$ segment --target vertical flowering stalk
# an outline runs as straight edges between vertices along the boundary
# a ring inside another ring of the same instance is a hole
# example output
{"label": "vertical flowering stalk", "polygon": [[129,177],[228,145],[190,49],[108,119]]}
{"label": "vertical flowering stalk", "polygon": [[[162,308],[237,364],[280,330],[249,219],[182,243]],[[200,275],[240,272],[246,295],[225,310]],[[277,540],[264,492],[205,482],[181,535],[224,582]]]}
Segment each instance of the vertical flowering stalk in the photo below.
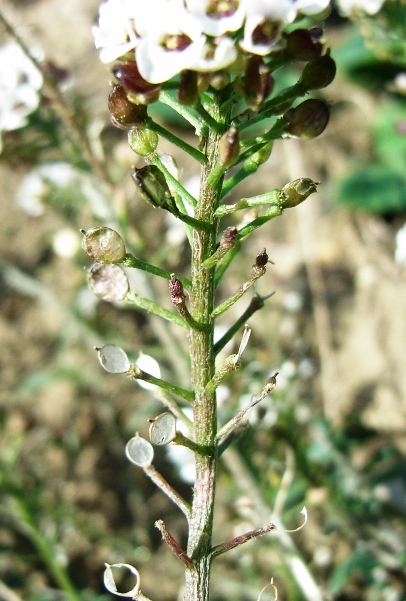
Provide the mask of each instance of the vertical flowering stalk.
{"label": "vertical flowering stalk", "polygon": [[[177,419],[186,419],[173,396],[178,396],[191,403],[193,408],[192,440],[177,433],[172,419],[160,416],[151,422],[153,444],[182,444],[194,450],[196,473],[192,507],[188,505],[152,466],[153,454],[151,445],[136,435],[127,451],[127,457],[142,469],[181,510],[187,518],[189,529],[187,549],[183,551],[160,519],[156,524],[165,541],[186,568],[186,601],[207,601],[209,594],[210,565],[214,557],[254,537],[273,531],[271,523],[214,548],[212,538],[217,458],[238,434],[237,426],[245,413],[274,389],[277,373],[266,383],[261,395],[227,424],[217,427],[216,389],[222,378],[240,366],[239,360],[249,336],[247,326],[238,355],[231,355],[216,373],[215,358],[222,347],[264,302],[253,302],[226,335],[215,346],[213,339],[215,319],[241,298],[266,271],[268,256],[265,249],[258,253],[249,278],[226,300],[215,307],[215,289],[249,234],[289,208],[295,207],[317,189],[317,184],[310,179],[300,179],[274,190],[227,205],[223,201],[226,194],[268,159],[274,139],[296,137],[311,140],[322,133],[329,119],[329,106],[321,99],[300,100],[311,91],[325,88],[335,77],[335,65],[328,50],[324,54],[321,28],[301,29],[294,22],[305,15],[310,19],[327,10],[329,0],[239,0],[227,0],[221,3],[205,0],[108,0],[100,6],[100,21],[93,31],[102,62],[114,62],[112,69],[116,81],[109,97],[109,108],[113,125],[128,131],[129,144],[134,151],[145,158],[146,166],[131,174],[142,198],[156,208],[166,210],[186,225],[191,246],[190,279],[143,262],[127,252],[123,243],[107,228],[94,228],[85,234],[83,247],[102,267],[92,268],[90,279],[101,298],[106,286],[109,300],[118,283],[109,285],[109,263],[140,269],[168,280],[174,313],[120,286],[119,296],[188,330],[191,367],[190,390],[177,387],[130,364],[123,350],[110,345],[97,350],[103,367],[113,373],[126,373],[132,377],[163,389],[166,407]],[[196,199],[187,192],[166,160],[157,150],[159,135],[164,137],[195,159],[201,166],[200,191]],[[148,105],[158,101],[168,104],[195,127],[199,140],[197,149],[155,122],[148,114]],[[278,68],[301,60],[307,63],[296,84],[274,94]],[[233,226],[222,231],[221,220],[225,216],[255,207],[257,216],[239,229]],[[228,176],[229,167],[234,167],[233,176]]]}

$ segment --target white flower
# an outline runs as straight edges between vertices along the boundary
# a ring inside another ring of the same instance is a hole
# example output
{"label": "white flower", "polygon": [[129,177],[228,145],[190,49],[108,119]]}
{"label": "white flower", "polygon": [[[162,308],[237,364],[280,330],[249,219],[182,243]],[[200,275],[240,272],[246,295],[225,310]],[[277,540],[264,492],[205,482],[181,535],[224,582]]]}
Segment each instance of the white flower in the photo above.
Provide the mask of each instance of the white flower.
{"label": "white flower", "polygon": [[302,13],[306,15],[315,15],[320,13],[326,9],[330,5],[330,0],[292,0],[295,6],[298,13]]}
{"label": "white flower", "polygon": [[237,52],[234,40],[226,36],[222,36],[210,42],[206,42],[201,51],[201,55],[199,57],[190,67],[191,69],[202,72],[211,72],[220,70],[225,68],[232,64],[237,59]]}
{"label": "white flower", "polygon": [[18,44],[11,42],[0,47],[0,131],[10,131],[24,127],[27,123],[27,116],[38,108],[40,97],[38,93],[43,83],[43,79],[42,75],[32,62],[25,54]]}
{"label": "white flower", "polygon": [[361,11],[366,13],[372,15],[376,14],[381,8],[385,0],[337,0],[337,4],[339,13],[343,16],[348,16],[354,13]]}
{"label": "white flower", "polygon": [[276,2],[269,2],[269,0],[252,0],[247,7],[244,32],[244,36],[240,43],[241,48],[245,51],[263,56],[267,55],[271,50],[277,47],[281,32],[284,26],[294,21],[296,17],[297,11],[295,4],[290,0],[279,0]]}
{"label": "white flower", "polygon": [[[157,378],[160,378],[161,374],[160,367],[157,361],[152,357],[141,352],[139,356],[135,363],[140,369]],[[156,385],[142,380],[138,378],[137,382],[141,387],[148,390],[152,390],[156,388]]]}
{"label": "white flower", "polygon": [[92,32],[95,38],[95,42],[96,48],[101,48],[100,54],[100,58],[103,63],[108,63],[114,61],[128,52],[134,49],[137,43],[137,36],[135,32],[134,20],[137,12],[142,10],[141,0],[107,0],[99,6],[99,26],[92,26]]}
{"label": "white flower", "polygon": [[241,28],[245,17],[246,6],[250,3],[246,0],[224,0],[220,3],[212,0],[186,0],[186,4],[189,11],[198,17],[202,25],[203,32],[211,36],[218,36],[230,32],[234,32]]}
{"label": "white flower", "polygon": [[137,18],[137,32],[141,37],[135,52],[137,66],[142,77],[152,83],[160,83],[170,79],[181,71],[188,68],[200,57],[206,38],[202,33],[202,26],[195,17],[186,11],[182,0],[149,0]]}

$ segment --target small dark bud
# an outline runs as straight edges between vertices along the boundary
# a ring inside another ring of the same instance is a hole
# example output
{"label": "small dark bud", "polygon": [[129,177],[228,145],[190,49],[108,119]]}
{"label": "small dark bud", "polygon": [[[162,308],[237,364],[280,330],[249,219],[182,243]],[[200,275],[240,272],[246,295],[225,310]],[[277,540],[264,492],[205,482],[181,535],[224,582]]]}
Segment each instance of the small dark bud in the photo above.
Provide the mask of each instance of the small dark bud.
{"label": "small dark bud", "polygon": [[82,243],[82,247],[88,256],[93,260],[100,263],[121,263],[125,258],[126,254],[126,250],[124,242],[121,236],[113,229],[106,227],[96,227],[86,231]]}
{"label": "small dark bud", "polygon": [[239,134],[237,126],[233,125],[221,138],[219,142],[219,163],[223,168],[228,168],[235,164],[238,159],[240,150],[239,141]]}
{"label": "small dark bud", "polygon": [[220,247],[223,249],[230,249],[234,247],[238,237],[238,231],[236,227],[230,226],[224,231],[220,240]]}
{"label": "small dark bud", "polygon": [[317,192],[317,187],[318,183],[308,178],[300,178],[289,183],[282,188],[283,198],[282,206],[284,209],[295,207],[305,200],[310,194]]}
{"label": "small dark bud", "polygon": [[197,104],[199,100],[198,79],[198,74],[196,71],[186,70],[181,73],[181,75],[178,92],[178,99],[180,103],[184,106],[189,106],[193,107]]}
{"label": "small dark bud", "polygon": [[142,104],[146,105],[158,101],[160,90],[160,86],[150,83],[143,79],[139,72],[135,62],[130,61],[123,64],[118,64],[113,67],[112,72],[116,78],[125,89],[129,99],[136,104]]}
{"label": "small dark bud", "polygon": [[331,58],[329,50],[325,55],[307,64],[304,69],[299,82],[306,90],[313,90],[325,88],[333,81],[336,74],[336,62]]}
{"label": "small dark bud", "polygon": [[159,168],[154,165],[148,165],[140,169],[136,169],[132,172],[131,176],[135,184],[136,184],[143,199],[154,207],[167,208],[172,202],[172,197],[167,183],[165,177],[159,169]]}
{"label": "small dark bud", "polygon": [[296,107],[290,109],[284,114],[283,119],[286,123],[285,131],[288,136],[305,139],[311,139],[320,135],[326,127],[329,120],[329,110],[328,106],[324,101],[316,99],[307,99]]}
{"label": "small dark bud", "polygon": [[176,278],[175,274],[171,274],[171,279],[169,282],[169,288],[171,295],[171,302],[177,305],[185,303],[185,297],[183,285],[180,280]]}
{"label": "small dark bud", "polygon": [[123,300],[129,289],[129,283],[126,275],[121,267],[115,264],[103,264],[97,263],[89,269],[88,278],[89,287],[98,298],[108,302],[117,302]]}
{"label": "small dark bud", "polygon": [[108,102],[108,108],[111,115],[112,124],[121,129],[129,129],[135,125],[140,123],[146,119],[147,115],[147,109],[145,105],[135,104],[128,99],[124,86],[119,85],[114,86],[109,95]]}
{"label": "small dark bud", "polygon": [[247,62],[243,87],[244,98],[248,106],[254,110],[258,110],[262,105],[267,97],[272,91],[274,84],[274,78],[270,75],[268,67],[265,64],[262,57],[254,55]]}
{"label": "small dark bud", "polygon": [[255,266],[259,268],[262,268],[266,266],[268,262],[269,258],[265,248],[264,248],[262,252],[257,255],[256,260]]}
{"label": "small dark bud", "polygon": [[135,153],[141,156],[148,156],[154,152],[157,147],[158,143],[158,135],[153,131],[141,125],[138,125],[130,130],[128,134],[128,141],[131,148]]}
{"label": "small dark bud", "polygon": [[285,36],[286,44],[286,53],[294,60],[303,61],[314,60],[320,57],[322,52],[323,46],[322,41],[323,32],[321,28],[316,27],[309,30],[303,29],[297,29]]}

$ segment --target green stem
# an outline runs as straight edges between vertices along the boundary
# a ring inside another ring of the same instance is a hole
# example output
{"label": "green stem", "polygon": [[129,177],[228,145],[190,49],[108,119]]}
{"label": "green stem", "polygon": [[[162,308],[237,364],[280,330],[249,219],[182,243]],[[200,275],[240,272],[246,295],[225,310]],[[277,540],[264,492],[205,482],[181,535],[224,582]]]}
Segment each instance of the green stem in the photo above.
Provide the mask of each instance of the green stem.
{"label": "green stem", "polygon": [[164,174],[167,181],[180,197],[188,204],[193,207],[196,207],[197,203],[196,199],[192,196],[168,170],[163,164],[158,155],[154,154],[150,160],[150,162],[158,167],[162,172]]}
{"label": "green stem", "polygon": [[216,268],[214,279],[215,283],[215,287],[217,287],[222,277],[234,258],[238,253],[241,247],[241,241],[237,239],[235,246],[229,251],[227,253],[222,259],[221,264]]}
{"label": "green stem", "polygon": [[223,185],[221,197],[223,198],[237,185],[245,179],[250,175],[255,174],[259,167],[259,164],[254,160],[248,159],[240,170],[231,176]]}
{"label": "green stem", "polygon": [[266,270],[265,267],[260,268],[254,267],[250,277],[248,281],[243,284],[236,292],[215,308],[212,312],[212,317],[217,317],[227,310],[241,298],[245,292],[251,288],[259,278],[263,276]]}
{"label": "green stem", "polygon": [[203,153],[196,149],[180,138],[149,118],[148,117],[145,124],[148,129],[150,129],[180,148],[187,153],[192,157],[202,164],[205,164],[207,161],[207,157]]}
{"label": "green stem", "polygon": [[158,304],[143,297],[132,291],[129,291],[126,295],[124,301],[134,305],[148,312],[159,316],[178,325],[183,328],[189,329],[189,327],[185,320],[179,315],[172,312],[162,307]]}
{"label": "green stem", "polygon": [[221,205],[216,211],[216,216],[220,218],[224,216],[246,208],[251,208],[256,206],[271,205],[276,205],[281,207],[282,197],[281,198],[282,192],[278,189],[249,198],[244,198],[232,205]]}
{"label": "green stem", "polygon": [[[127,253],[124,260],[120,264],[127,267],[139,269],[144,271],[158,276],[163,278],[167,280],[171,280],[171,273],[167,271],[145,262],[139,259],[128,253]],[[182,283],[185,288],[190,288],[192,285],[191,281],[186,278],[179,276],[179,279]]]}
{"label": "green stem", "polygon": [[171,108],[180,115],[194,127],[200,135],[202,128],[202,124],[200,120],[195,116],[191,110],[180,103],[169,93],[165,91],[161,91],[159,98],[159,100]]}
{"label": "green stem", "polygon": [[195,397],[194,392],[181,388],[166,381],[156,377],[142,370],[136,365],[132,365],[127,373],[131,377],[136,380],[141,380],[157,386],[170,393],[190,402],[194,401]]}

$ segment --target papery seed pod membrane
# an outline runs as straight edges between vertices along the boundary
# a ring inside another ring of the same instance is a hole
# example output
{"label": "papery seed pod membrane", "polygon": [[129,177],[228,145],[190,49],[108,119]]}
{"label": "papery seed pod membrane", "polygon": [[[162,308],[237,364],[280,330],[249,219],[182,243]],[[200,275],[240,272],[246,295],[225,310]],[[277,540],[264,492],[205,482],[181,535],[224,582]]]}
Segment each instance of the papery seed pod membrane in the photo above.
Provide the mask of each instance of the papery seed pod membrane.
{"label": "papery seed pod membrane", "polygon": [[117,302],[123,300],[129,289],[129,283],[126,275],[122,268],[115,264],[101,264],[97,263],[91,267],[88,273],[88,284],[93,293],[99,298],[108,302]]}
{"label": "papery seed pod membrane", "polygon": [[174,440],[176,436],[176,420],[173,414],[166,412],[157,417],[153,420],[151,420],[150,431],[149,429],[150,440],[153,445],[162,446],[167,444]]}
{"label": "papery seed pod membrane", "polygon": [[219,163],[223,168],[228,168],[235,164],[238,159],[240,150],[239,139],[239,134],[238,129],[234,124],[221,138],[219,142]]}
{"label": "papery seed pod membrane", "polygon": [[109,95],[108,102],[108,107],[113,125],[122,129],[130,129],[134,126],[143,122],[147,116],[147,109],[145,105],[135,104],[128,99],[126,91],[124,87],[120,85],[114,86]]}
{"label": "papery seed pod membrane", "polygon": [[[132,599],[136,598],[139,591],[140,581],[140,577],[138,571],[132,566],[128,564],[120,563],[110,565],[106,563],[106,568],[104,572],[104,584],[106,588],[109,592],[119,596],[128,597]],[[135,583],[134,587],[130,590],[122,593],[118,591],[115,578],[114,579],[113,571],[116,572],[124,570],[131,572],[130,573],[135,576]]]}
{"label": "papery seed pod membrane", "polygon": [[336,73],[336,64],[328,52],[325,55],[315,60],[308,63],[305,67],[300,78],[299,83],[307,90],[313,90],[325,88],[334,80]]}
{"label": "papery seed pod membrane", "polygon": [[289,183],[282,188],[283,198],[282,206],[284,209],[295,207],[305,200],[309,195],[317,191],[317,183],[308,178],[300,178]]}
{"label": "papery seed pod membrane", "polygon": [[124,350],[117,346],[112,344],[108,344],[100,348],[96,348],[98,354],[99,360],[103,368],[107,371],[111,373],[126,373],[130,369],[131,365],[127,356]]}
{"label": "papery seed pod membrane", "polygon": [[125,450],[126,457],[133,463],[139,467],[144,468],[150,466],[153,460],[154,455],[154,451],[152,445],[146,440],[140,437],[139,437],[138,432],[135,437],[131,438],[126,445]]}
{"label": "papery seed pod membrane", "polygon": [[117,64],[113,67],[112,72],[116,78],[125,89],[129,99],[136,104],[140,104],[147,105],[158,101],[160,92],[160,86],[151,83],[142,78],[138,70],[136,63],[132,61],[121,64]]}
{"label": "papery seed pod membrane", "polygon": [[124,242],[121,236],[113,229],[106,227],[96,227],[86,231],[82,243],[82,248],[91,259],[100,263],[120,263],[126,258],[126,250]]}
{"label": "papery seed pod membrane", "polygon": [[312,139],[320,135],[326,127],[329,120],[329,109],[326,103],[317,99],[307,99],[296,107],[290,109],[284,114],[283,119],[286,123],[285,131],[288,136],[305,139]]}
{"label": "papery seed pod membrane", "polygon": [[171,194],[164,175],[155,165],[148,165],[140,169],[135,168],[131,175],[134,182],[136,184],[143,199],[154,207],[166,208],[171,201]]}
{"label": "papery seed pod membrane", "polygon": [[144,157],[149,155],[153,153],[156,149],[158,144],[158,135],[153,131],[141,125],[139,125],[132,128],[128,133],[128,142],[132,150],[137,154]]}
{"label": "papery seed pod membrane", "polygon": [[320,57],[323,49],[322,39],[323,35],[323,30],[317,26],[308,30],[302,29],[297,29],[290,33],[285,35],[286,49],[287,54],[294,60],[303,61],[314,60]]}
{"label": "papery seed pod membrane", "polygon": [[195,106],[199,101],[198,78],[198,74],[196,71],[186,70],[181,73],[181,76],[178,91],[178,99],[180,103],[184,106]]}
{"label": "papery seed pod membrane", "polygon": [[261,107],[267,97],[272,91],[275,82],[274,78],[270,75],[269,70],[260,56],[255,55],[248,59],[246,67],[243,88],[244,97],[247,104],[252,109],[257,110]]}

